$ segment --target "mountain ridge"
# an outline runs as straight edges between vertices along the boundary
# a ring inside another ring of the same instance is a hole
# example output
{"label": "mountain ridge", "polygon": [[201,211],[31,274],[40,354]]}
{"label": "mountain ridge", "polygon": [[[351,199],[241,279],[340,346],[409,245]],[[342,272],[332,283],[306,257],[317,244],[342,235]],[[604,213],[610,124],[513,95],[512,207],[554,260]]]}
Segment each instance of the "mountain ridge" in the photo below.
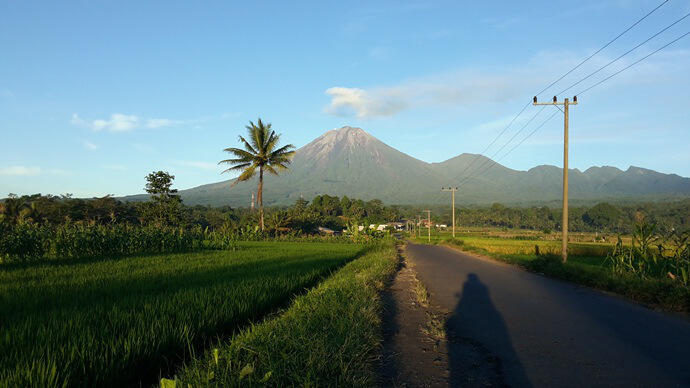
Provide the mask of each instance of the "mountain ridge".
{"label": "mountain ridge", "polygon": [[[265,205],[288,205],[300,198],[310,199],[319,194],[342,195],[367,200],[377,198],[388,204],[424,204],[447,203],[448,197],[439,191],[442,186],[457,185],[461,180],[465,182],[455,199],[460,204],[547,202],[559,199],[562,191],[562,168],[551,165],[539,165],[525,171],[508,168],[480,154],[463,153],[441,162],[428,163],[393,148],[360,128],[346,126],[327,131],[296,151],[289,171],[278,176],[265,175],[264,201]],[[583,171],[570,169],[570,197],[574,200],[593,200],[599,198],[643,198],[651,196],[690,197],[690,179],[673,174],[665,174],[632,165],[626,171],[610,166],[592,166]],[[245,206],[249,205],[252,192],[256,191],[256,178],[230,188],[234,179],[224,181],[207,184],[180,191],[180,195],[186,204]],[[475,178],[470,175],[485,166],[491,162],[493,166]],[[126,196],[124,200],[143,200],[146,196]]]}

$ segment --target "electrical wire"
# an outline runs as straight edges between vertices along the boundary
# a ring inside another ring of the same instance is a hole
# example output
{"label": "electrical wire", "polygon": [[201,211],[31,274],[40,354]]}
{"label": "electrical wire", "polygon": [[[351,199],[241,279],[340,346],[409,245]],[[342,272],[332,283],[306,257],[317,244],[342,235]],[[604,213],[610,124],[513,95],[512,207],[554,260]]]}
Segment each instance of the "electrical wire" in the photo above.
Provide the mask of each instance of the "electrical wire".
{"label": "electrical wire", "polygon": [[[563,79],[620,38],[664,5],[670,0],[664,0],[658,5],[619,34],[558,78],[534,95],[540,95]],[[530,104],[529,101],[509,123],[491,142],[480,154],[476,154],[470,163],[460,172],[460,177],[471,168],[478,159],[480,155],[484,154],[512,125],[522,114]],[[491,159],[497,154],[515,138],[538,114],[542,112],[544,108],[542,108],[519,130],[501,147],[494,154],[491,158],[487,158],[474,172],[466,176],[459,184],[460,185],[478,175],[476,172],[481,170],[488,161],[493,162],[489,168],[497,163]],[[561,94],[580,83],[611,64],[660,34],[690,15],[690,12],[637,46],[595,72],[567,88],[562,92],[557,94]],[[501,160],[530,137],[547,122],[552,119],[557,112],[555,112],[507,153],[501,157]],[[586,91],[596,86],[619,73],[620,71],[585,90]],[[650,56],[657,51],[647,56]]]}
{"label": "electrical wire", "polygon": [[[547,107],[544,106],[534,114],[516,133],[493,154],[489,158],[485,159],[475,171],[475,172],[479,170],[490,161],[513,140]],[[465,179],[459,183],[459,185],[463,184],[467,179]],[[470,174],[467,178],[468,178],[474,174]]]}
{"label": "electrical wire", "polygon": [[658,32],[618,57],[579,80],[557,94],[560,95],[578,85],[612,64],[616,62],[622,58],[659,35],[689,16],[690,16],[690,12]]}
{"label": "electrical wire", "polygon": [[[576,95],[581,95],[595,87],[603,83],[624,71],[639,63],[676,42],[689,35],[690,35],[690,30],[684,34],[669,42],[663,46],[625,67],[583,90]],[[495,161],[491,160],[492,164],[475,176],[484,174],[492,167],[502,160],[508,155],[532,136],[558,113],[558,111],[556,111],[551,115],[538,126],[517,144],[514,146],[507,152]],[[557,108],[562,112],[563,112],[558,106],[554,106]]]}
{"label": "electrical wire", "polygon": [[588,61],[597,54],[606,48],[617,40],[649,16],[668,2],[670,0],[665,0],[641,18],[639,19],[629,27],[607,43],[592,54],[583,60],[574,67],[561,76],[561,77],[554,81],[536,94],[537,96],[541,94],[570,74],[575,70]]}
{"label": "electrical wire", "polygon": [[667,47],[690,34],[690,30],[684,34],[647,55],[634,62],[622,69],[612,74],[598,82],[581,91],[576,95],[581,95],[593,88],[599,85],[613,77],[628,69],[651,56]]}
{"label": "electrical wire", "polygon": [[490,170],[494,166],[498,164],[502,160],[506,157],[522,144],[530,137],[536,133],[540,129],[548,122],[555,117],[558,111],[554,111],[551,115],[540,124],[531,132],[517,144],[514,146],[507,152],[499,158],[495,160],[490,159],[486,159],[491,161],[491,164],[486,168],[476,175],[474,177],[482,175]]}

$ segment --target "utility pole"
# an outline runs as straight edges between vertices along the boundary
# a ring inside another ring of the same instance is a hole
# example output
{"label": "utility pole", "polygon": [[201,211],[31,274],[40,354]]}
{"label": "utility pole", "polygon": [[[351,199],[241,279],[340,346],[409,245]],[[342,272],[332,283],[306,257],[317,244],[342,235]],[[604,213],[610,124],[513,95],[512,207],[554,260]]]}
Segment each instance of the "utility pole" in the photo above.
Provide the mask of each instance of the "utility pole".
{"label": "utility pole", "polygon": [[424,210],[422,211],[427,212],[427,216],[428,234],[428,243],[430,243],[430,225],[431,227],[430,212],[432,211],[428,210]]}
{"label": "utility pole", "polygon": [[452,194],[452,237],[455,238],[455,193],[458,189],[459,188],[455,187],[444,188],[442,186],[441,191],[450,191]]}
{"label": "utility pole", "polygon": [[568,225],[568,147],[569,105],[578,105],[577,96],[574,96],[572,102],[566,97],[563,102],[558,102],[555,95],[552,102],[544,103],[537,102],[537,97],[534,96],[533,101],[533,105],[555,105],[553,106],[563,105],[564,121],[564,152],[563,175],[563,205],[562,228],[562,259],[564,263],[567,262]]}

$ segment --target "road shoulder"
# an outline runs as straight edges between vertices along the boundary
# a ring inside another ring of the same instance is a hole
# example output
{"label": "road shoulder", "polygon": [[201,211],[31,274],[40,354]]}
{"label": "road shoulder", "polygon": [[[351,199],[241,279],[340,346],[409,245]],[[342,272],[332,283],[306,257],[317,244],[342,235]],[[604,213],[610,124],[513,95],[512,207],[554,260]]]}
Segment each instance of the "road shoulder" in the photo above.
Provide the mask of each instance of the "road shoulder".
{"label": "road shoulder", "polygon": [[428,292],[417,278],[413,267],[404,255],[404,247],[399,249],[400,259],[400,268],[382,296],[384,306],[383,323],[383,346],[379,369],[379,385],[401,387],[426,387],[449,386],[448,356],[444,325],[447,313],[437,306],[430,305]]}

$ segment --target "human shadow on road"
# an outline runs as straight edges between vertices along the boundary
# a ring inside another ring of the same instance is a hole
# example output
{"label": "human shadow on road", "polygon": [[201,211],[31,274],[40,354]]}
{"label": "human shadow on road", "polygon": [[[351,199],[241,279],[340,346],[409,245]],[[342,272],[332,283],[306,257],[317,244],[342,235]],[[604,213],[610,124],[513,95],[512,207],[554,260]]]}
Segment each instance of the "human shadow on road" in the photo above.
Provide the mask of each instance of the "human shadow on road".
{"label": "human shadow on road", "polygon": [[513,347],[509,333],[502,317],[493,305],[488,288],[481,282],[476,274],[469,273],[463,287],[460,300],[446,322],[445,326],[447,339],[451,387],[494,386],[532,387],[528,379]]}

